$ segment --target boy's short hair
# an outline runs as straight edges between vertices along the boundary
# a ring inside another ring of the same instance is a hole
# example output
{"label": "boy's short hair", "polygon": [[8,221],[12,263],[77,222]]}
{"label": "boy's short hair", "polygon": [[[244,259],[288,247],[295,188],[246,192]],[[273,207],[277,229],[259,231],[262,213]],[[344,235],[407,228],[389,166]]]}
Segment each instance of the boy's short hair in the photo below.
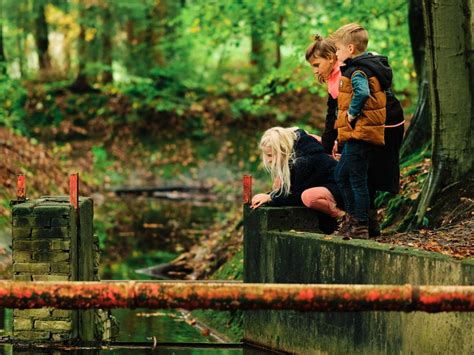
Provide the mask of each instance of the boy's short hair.
{"label": "boy's short hair", "polygon": [[366,51],[368,44],[368,33],[366,29],[360,25],[356,23],[351,23],[341,27],[332,34],[331,33],[330,39],[335,42],[341,42],[347,45],[352,43],[355,47],[356,51],[361,52]]}

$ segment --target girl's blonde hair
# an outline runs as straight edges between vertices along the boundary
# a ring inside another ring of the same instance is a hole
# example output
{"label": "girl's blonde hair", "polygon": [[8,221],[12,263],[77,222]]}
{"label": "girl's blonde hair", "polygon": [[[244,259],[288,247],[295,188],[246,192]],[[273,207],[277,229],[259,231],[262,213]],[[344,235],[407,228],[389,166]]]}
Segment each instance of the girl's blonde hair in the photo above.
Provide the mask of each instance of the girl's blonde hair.
{"label": "girl's blonde hair", "polygon": [[[293,151],[294,143],[297,137],[296,131],[297,127],[288,128],[278,127],[274,127],[265,131],[260,141],[259,147],[262,151],[262,159],[266,170],[270,173],[272,180],[279,179],[280,183],[280,195],[282,192],[285,196],[289,194],[291,186],[290,177],[290,163],[292,163],[294,159],[294,153]],[[270,165],[265,158],[264,148],[268,148],[271,149],[272,157],[272,161]],[[271,192],[276,194],[277,189]]]}

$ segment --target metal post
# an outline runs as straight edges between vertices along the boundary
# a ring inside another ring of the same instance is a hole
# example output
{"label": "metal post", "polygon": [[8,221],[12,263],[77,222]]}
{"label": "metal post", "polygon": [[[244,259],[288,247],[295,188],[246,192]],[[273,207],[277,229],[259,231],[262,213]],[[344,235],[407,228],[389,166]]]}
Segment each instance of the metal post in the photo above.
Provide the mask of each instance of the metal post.
{"label": "metal post", "polygon": [[244,175],[243,178],[243,203],[246,204],[250,204],[252,199],[252,176],[250,175]]}
{"label": "metal post", "polygon": [[78,173],[74,173],[70,175],[70,203],[77,211],[79,204],[79,175]]}
{"label": "metal post", "polygon": [[24,174],[19,174],[17,177],[17,189],[16,193],[17,197],[17,201],[25,201],[26,199],[26,178]]}

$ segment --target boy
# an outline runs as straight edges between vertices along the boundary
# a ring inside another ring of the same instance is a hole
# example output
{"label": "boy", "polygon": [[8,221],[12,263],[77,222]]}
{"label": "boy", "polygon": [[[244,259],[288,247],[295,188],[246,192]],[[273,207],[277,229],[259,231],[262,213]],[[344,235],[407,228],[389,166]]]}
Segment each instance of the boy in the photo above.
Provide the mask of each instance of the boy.
{"label": "boy", "polygon": [[337,59],[344,64],[341,68],[342,74],[339,85],[338,108],[338,116],[334,127],[338,129],[338,142],[345,142],[340,161],[335,171],[335,177],[343,196],[347,217],[343,224],[342,231],[352,238],[368,239],[368,214],[370,203],[367,181],[368,177],[369,155],[376,145],[384,145],[384,126],[386,118],[386,92],[390,87],[392,79],[392,72],[386,57],[373,55],[366,52],[368,41],[368,33],[362,26],[353,23],[343,26],[331,35],[331,40],[335,42]]}

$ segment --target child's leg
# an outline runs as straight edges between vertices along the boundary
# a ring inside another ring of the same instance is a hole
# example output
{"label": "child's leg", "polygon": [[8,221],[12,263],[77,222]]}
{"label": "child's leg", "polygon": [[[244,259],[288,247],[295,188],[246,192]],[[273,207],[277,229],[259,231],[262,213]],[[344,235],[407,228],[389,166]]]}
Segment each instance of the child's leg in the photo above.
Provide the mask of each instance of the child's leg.
{"label": "child's leg", "polygon": [[331,192],[327,188],[323,187],[316,187],[305,190],[302,194],[301,198],[305,206],[312,209],[322,212],[330,216],[335,218],[340,217],[345,213],[338,208],[337,208],[335,199]]}
{"label": "child's leg", "polygon": [[336,182],[341,192],[343,198],[344,204],[344,208],[347,213],[352,216],[354,215],[354,197],[352,189],[349,178],[349,169],[350,157],[346,154],[346,150],[347,142],[344,146],[342,154],[340,159],[335,169],[334,174]]}
{"label": "child's leg", "polygon": [[364,225],[368,223],[368,213],[370,205],[370,201],[368,185],[368,170],[369,162],[368,155],[373,146],[363,141],[351,141],[346,144],[349,155],[349,175],[350,182],[354,196],[354,217],[359,223]]}

